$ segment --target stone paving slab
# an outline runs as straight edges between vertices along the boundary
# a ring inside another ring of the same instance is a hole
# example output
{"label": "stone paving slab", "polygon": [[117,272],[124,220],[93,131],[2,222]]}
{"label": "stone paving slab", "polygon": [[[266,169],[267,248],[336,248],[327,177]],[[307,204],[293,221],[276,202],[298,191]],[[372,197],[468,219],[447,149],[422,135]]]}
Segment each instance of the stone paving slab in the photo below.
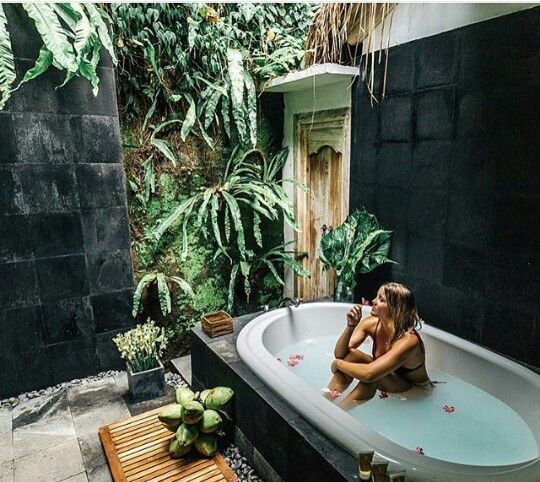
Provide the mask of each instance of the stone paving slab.
{"label": "stone paving slab", "polygon": [[88,478],[86,473],[84,472],[82,473],[81,473],[63,480],[62,482],[88,482],[89,479]]}
{"label": "stone paving slab", "polygon": [[2,463],[0,463],[0,482],[14,482],[14,473],[13,462],[11,459],[10,461]]}
{"label": "stone paving slab", "polygon": [[76,439],[45,449],[43,449],[14,460],[15,482],[59,482],[85,471],[79,446],[78,441]]}
{"label": "stone paving slab", "polygon": [[191,354],[171,360],[172,365],[174,366],[177,371],[188,384],[191,385],[192,374],[191,365]]}
{"label": "stone paving slab", "polygon": [[107,464],[105,464],[92,469],[87,471],[87,477],[90,482],[113,482],[113,480],[109,468]]}
{"label": "stone paving slab", "polygon": [[77,436],[71,415],[68,410],[59,415],[54,417],[42,419],[30,424],[19,427],[13,430],[13,455],[15,459],[19,458],[28,454],[73,440],[77,440]]}
{"label": "stone paving slab", "polygon": [[12,429],[12,415],[10,410],[0,408],[0,433],[6,432],[10,432]]}
{"label": "stone paving slab", "polygon": [[0,462],[1,464],[12,461],[14,457],[13,448],[13,439],[12,432],[11,431],[5,432],[0,433]]}

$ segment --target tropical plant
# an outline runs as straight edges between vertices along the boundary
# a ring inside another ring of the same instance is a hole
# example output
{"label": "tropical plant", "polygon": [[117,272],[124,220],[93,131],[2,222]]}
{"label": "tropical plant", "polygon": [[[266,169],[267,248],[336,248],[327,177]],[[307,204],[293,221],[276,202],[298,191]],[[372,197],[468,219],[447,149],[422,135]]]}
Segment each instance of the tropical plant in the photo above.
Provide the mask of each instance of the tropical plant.
{"label": "tropical plant", "polygon": [[13,52],[4,9],[0,3],[0,110],[4,107],[12,92],[22,85],[44,73],[52,66],[67,73],[62,86],[78,75],[91,83],[94,95],[98,93],[99,78],[97,74],[97,65],[99,61],[102,47],[108,51],[116,64],[117,61],[107,23],[111,21],[107,14],[101,7],[88,3],[23,3],[23,8],[34,23],[43,43],[38,56],[33,67],[26,72],[16,88],[12,89],[16,78]]}
{"label": "tropical plant", "polygon": [[282,243],[263,253],[256,253],[252,250],[246,250],[246,258],[242,260],[232,258],[234,254],[230,248],[225,248],[224,250],[231,260],[231,272],[229,286],[228,304],[227,309],[231,310],[235,300],[236,284],[238,276],[243,277],[243,287],[248,303],[251,295],[253,281],[258,271],[265,268],[269,270],[273,277],[280,285],[284,286],[285,284],[279,273],[280,265],[288,265],[298,276],[305,277],[310,277],[310,272],[306,270],[298,263],[294,257],[294,252],[285,250],[287,246],[293,242],[284,244]]}
{"label": "tropical plant", "polygon": [[320,244],[320,257],[324,269],[335,269],[337,281],[335,295],[337,299],[342,299],[345,290],[353,291],[356,284],[356,273],[369,273],[383,263],[394,263],[388,256],[391,245],[391,236],[392,232],[381,229],[375,215],[368,213],[363,207],[350,214],[342,224],[322,236]]}
{"label": "tropical plant", "polygon": [[144,325],[138,325],[133,329],[123,334],[118,334],[113,340],[120,352],[121,356],[130,366],[133,372],[139,372],[151,369],[158,366],[158,360],[161,356],[167,344],[167,340],[165,334],[165,330],[156,326],[154,321],[149,320]]}
{"label": "tropical plant", "polygon": [[138,4],[111,4],[112,17],[116,27],[119,50],[121,87],[125,106],[131,115],[144,116],[143,128],[158,113],[182,123],[181,132],[182,141],[192,132],[202,138],[213,148],[214,144],[209,131],[215,127],[224,130],[228,138],[245,145],[255,146],[257,129],[257,108],[256,85],[262,80],[300,67],[304,53],[304,37],[315,9],[311,4],[266,4],[242,3],[237,4]]}
{"label": "tropical plant", "polygon": [[157,288],[160,308],[163,316],[167,316],[172,310],[172,304],[170,291],[168,283],[172,282],[176,284],[187,294],[191,296],[195,296],[191,287],[184,279],[177,276],[166,276],[164,273],[158,272],[156,273],[149,273],[144,275],[139,282],[133,297],[133,316],[136,317],[139,312],[144,292],[152,285],[157,284]]}

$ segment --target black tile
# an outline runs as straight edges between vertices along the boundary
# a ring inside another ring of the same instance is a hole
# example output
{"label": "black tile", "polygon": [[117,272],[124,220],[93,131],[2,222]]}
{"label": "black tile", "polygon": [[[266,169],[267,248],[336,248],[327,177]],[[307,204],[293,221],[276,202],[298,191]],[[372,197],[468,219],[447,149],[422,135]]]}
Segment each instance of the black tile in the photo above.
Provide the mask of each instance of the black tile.
{"label": "black tile", "polygon": [[114,69],[106,67],[98,67],[97,72],[99,79],[99,91],[97,96],[93,96],[91,84],[87,80],[81,77],[76,77],[63,87],[57,90],[58,104],[58,112],[65,114],[98,115],[118,117],[118,112],[114,74]]}
{"label": "black tile", "polygon": [[84,255],[76,255],[72,256],[67,256],[41,259],[36,261],[36,267],[39,283],[41,300],[44,302],[53,301],[78,295],[87,295],[89,290],[88,283],[86,265],[86,261]]}
{"label": "black tile", "polygon": [[358,208],[364,207],[370,212],[374,212],[376,209],[376,188],[370,185],[351,183],[349,188],[350,192],[349,210],[352,212]]}
{"label": "black tile", "polygon": [[81,132],[83,141],[82,146],[82,150],[80,162],[91,163],[121,163],[122,159],[121,138],[118,120],[116,117],[100,116],[83,116]]}
{"label": "black tile", "polygon": [[19,167],[7,166],[0,164],[0,213],[5,214],[21,214],[28,211],[27,207],[24,202],[22,189],[20,179]]}
{"label": "black tile", "polygon": [[496,228],[494,221],[494,208],[495,200],[493,196],[488,193],[454,192],[450,195],[450,200],[447,223],[448,228],[447,233],[448,240],[455,243],[473,248],[484,248],[493,245],[493,233]]}
{"label": "black tile", "polygon": [[486,307],[486,315],[481,341],[483,345],[500,353],[522,361],[526,363],[533,364],[537,361],[538,346],[534,346],[536,325],[533,314],[511,307],[509,312],[509,305],[501,303],[488,303]]}
{"label": "black tile", "polygon": [[[2,367],[0,371],[0,399],[2,399],[20,394],[21,393],[20,386],[20,381],[17,369],[19,365],[18,354],[11,353],[6,350],[2,350],[0,353],[0,363]],[[0,324],[2,321],[3,313],[0,311]]]}
{"label": "black tile", "polygon": [[386,89],[388,93],[403,92],[408,92],[412,90],[414,79],[415,63],[417,56],[417,48],[418,42],[411,42],[390,48],[388,54],[388,65],[387,72]]}
{"label": "black tile", "polygon": [[130,248],[130,237],[127,207],[119,207],[113,208],[82,210],[81,214],[85,247],[87,253],[92,254]]}
{"label": "black tile", "polygon": [[28,15],[21,4],[9,4],[5,3],[3,7],[8,23],[14,58],[37,59],[41,47],[43,43],[38,33],[34,23]]}
{"label": "black tile", "polygon": [[478,297],[466,294],[459,290],[443,287],[441,289],[440,308],[440,312],[437,326],[444,330],[473,342],[479,343],[484,329],[485,311],[486,306],[483,298]]}
{"label": "black tile", "polygon": [[378,151],[377,158],[377,176],[379,185],[387,187],[393,186],[396,187],[404,187],[408,185],[411,168],[411,143],[407,142],[402,142],[398,143],[382,143]]}
{"label": "black tile", "polygon": [[387,96],[381,103],[380,135],[380,139],[384,141],[408,141],[411,139],[412,111],[412,104],[411,97],[407,95],[402,95],[398,96]]}
{"label": "black tile", "polygon": [[56,302],[42,305],[42,310],[44,333],[43,339],[46,344],[53,344],[67,341],[82,337],[92,337],[95,331],[92,308],[88,297],[79,297],[60,300]]}
{"label": "black tile", "polygon": [[17,163],[16,152],[16,145],[12,117],[10,113],[6,112],[0,112],[0,163]]}
{"label": "black tile", "polygon": [[538,48],[539,42],[537,25],[540,20],[540,12],[538,8],[534,8],[486,21],[477,23],[460,30],[460,82],[467,84],[484,84],[493,82],[508,83],[534,83],[538,81],[539,68],[538,57]]}
{"label": "black tile", "polygon": [[534,277],[528,276],[524,276],[518,264],[511,267],[502,267],[491,263],[487,274],[489,281],[489,285],[486,291],[486,298],[492,303],[499,303],[505,306],[517,309],[521,311],[540,313],[540,309],[538,303],[538,294],[540,291],[540,279],[537,275]]}
{"label": "black tile", "polygon": [[447,216],[447,209],[448,197],[447,192],[423,189],[425,190],[416,190],[411,193],[408,213],[408,226],[410,231],[426,237],[439,238],[443,237]]}
{"label": "black tile", "polygon": [[125,183],[123,168],[121,164],[81,164],[76,166],[76,174],[81,208],[101,208],[125,206],[127,202],[124,181]]}
{"label": "black tile", "polygon": [[450,88],[441,88],[420,93],[415,96],[416,105],[415,112],[415,137],[418,139],[445,139],[453,137],[454,111],[455,96],[454,89]]}
{"label": "black tile", "polygon": [[25,113],[13,113],[15,135],[17,140],[17,156],[19,162],[35,164],[65,164],[77,162],[81,152],[84,152],[81,145],[81,126],[78,118],[67,116],[51,114]]}
{"label": "black tile", "polygon": [[456,81],[457,67],[457,32],[451,31],[421,39],[418,43],[418,58],[416,84],[417,88],[423,88],[438,85],[450,84]]}
{"label": "black tile", "polygon": [[29,235],[28,224],[28,217],[23,215],[0,216],[0,262],[21,261],[32,257],[32,250],[28,239]]}
{"label": "black tile", "polygon": [[456,289],[468,294],[479,297],[484,295],[487,286],[489,281],[488,274],[488,267],[491,261],[489,256],[485,252],[471,249],[466,247],[449,244],[445,247],[443,277],[442,282],[445,286]]}
{"label": "black tile", "polygon": [[[504,143],[501,139],[490,137],[488,138],[482,137],[476,138],[462,138],[454,140],[452,151],[452,161],[450,164],[450,185],[452,189],[463,191],[490,191],[494,189],[497,183],[497,176],[496,161],[502,151]],[[508,164],[508,157],[503,161]]]}
{"label": "black tile", "polygon": [[25,352],[38,351],[42,345],[42,320],[40,307],[36,305],[23,308],[19,308],[6,310],[4,314],[3,325],[0,331],[0,338],[2,341],[2,346],[17,354]]}
{"label": "black tile", "polygon": [[80,339],[48,345],[45,350],[50,361],[51,369],[52,383],[55,384],[62,382],[84,377],[96,373],[100,371],[96,349],[96,343],[93,337]]}
{"label": "black tile", "polygon": [[353,182],[365,184],[372,184],[376,183],[377,177],[377,148],[376,144],[370,143],[360,143],[352,146],[350,166],[350,178]]}
{"label": "black tile", "polygon": [[96,334],[96,349],[99,366],[99,371],[113,370],[126,370],[126,362],[121,357],[117,347],[113,340],[115,336],[126,331],[126,329],[108,331]]}
{"label": "black tile", "polygon": [[40,258],[73,254],[81,254],[84,250],[82,237],[81,220],[78,212],[72,212],[70,213],[38,214],[30,216],[30,228],[32,244],[35,258]]}
{"label": "black tile", "polygon": [[448,184],[449,173],[452,157],[452,141],[448,140],[426,140],[426,141],[415,142],[412,153],[412,167],[409,179],[409,184],[413,187],[422,188],[427,187],[435,189],[438,188],[447,188]]}
{"label": "black tile", "polygon": [[428,324],[444,329],[441,315],[441,311],[445,309],[441,299],[441,286],[437,283],[431,280],[431,277],[427,276],[423,279],[408,275],[396,278],[396,281],[403,283],[413,291],[420,317]]}
{"label": "black tile", "polygon": [[504,196],[496,199],[495,210],[497,214],[497,228],[494,232],[494,246],[507,250],[523,251],[537,249],[540,244],[540,225],[538,222],[538,213],[540,209],[540,197],[536,197],[532,198],[519,196]]}
{"label": "black tile", "polygon": [[108,331],[130,327],[135,324],[131,313],[132,309],[132,305],[133,289],[112,292],[91,296],[91,302],[93,310],[96,329],[96,333],[102,333]]}
{"label": "black tile", "polygon": [[26,164],[20,166],[20,176],[25,203],[31,213],[50,212],[64,212],[71,211],[78,208],[78,200],[76,183],[72,167],[68,166],[44,165],[30,165]]}
{"label": "black tile", "polygon": [[358,82],[355,86],[355,91],[357,94],[354,98],[352,106],[352,137],[355,142],[373,142],[378,139],[379,131],[380,103],[376,103],[371,101],[364,82]]}
{"label": "black tile", "polygon": [[439,282],[442,280],[444,253],[441,241],[419,236],[410,233],[408,237],[407,262],[407,274],[435,282]]}
{"label": "black tile", "polygon": [[477,89],[475,90],[467,90],[459,93],[458,97],[457,118],[457,126],[456,135],[464,137],[479,136],[494,136],[500,128],[500,124],[505,121],[501,117],[501,105],[505,93],[499,89]]}
{"label": "black tile", "polygon": [[38,289],[34,261],[22,261],[24,262],[4,263],[0,263],[0,309],[32,305],[39,303]]}
{"label": "black tile", "polygon": [[131,254],[130,250],[121,250],[123,251],[107,252],[87,256],[88,274],[90,285],[90,289],[92,293],[99,293],[133,287],[133,278]]}
{"label": "black tile", "polygon": [[17,372],[19,393],[45,388],[53,385],[52,379],[51,361],[44,349],[25,353],[19,355],[18,360]]}
{"label": "black tile", "polygon": [[399,273],[403,272],[406,268],[407,253],[408,245],[408,235],[406,229],[396,229],[392,227],[391,249],[389,257],[396,263],[391,266],[392,270],[392,273]]}
{"label": "black tile", "polygon": [[382,227],[393,230],[401,228],[406,232],[407,224],[410,194],[407,189],[395,187],[379,187],[377,191],[377,217]]}

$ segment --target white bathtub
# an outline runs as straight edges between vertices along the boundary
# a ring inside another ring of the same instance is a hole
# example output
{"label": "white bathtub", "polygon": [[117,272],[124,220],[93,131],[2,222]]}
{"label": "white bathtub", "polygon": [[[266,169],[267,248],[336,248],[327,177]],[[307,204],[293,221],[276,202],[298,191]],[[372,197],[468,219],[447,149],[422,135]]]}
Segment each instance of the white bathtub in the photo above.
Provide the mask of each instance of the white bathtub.
{"label": "white bathtub", "polygon": [[[276,359],[276,353],[286,346],[313,337],[335,335],[336,339],[342,331],[346,312],[352,305],[333,303],[309,303],[296,308],[285,308],[262,314],[250,322],[240,333],[237,342],[237,349],[242,359],[265,383],[290,404],[303,416],[351,454],[356,455],[361,451],[374,450],[378,457],[388,460],[393,468],[401,467],[407,469],[407,480],[420,481],[433,481],[540,482],[540,457],[514,465],[480,466],[460,464],[425,456],[419,456],[379,434],[347,413],[300,379]],[[438,369],[476,386],[502,401],[515,411],[529,427],[535,439],[537,448],[540,444],[540,376],[505,358],[464,340],[425,324],[421,332],[426,348],[426,360],[428,371],[430,367]],[[369,308],[363,308],[364,317],[369,313]]]}

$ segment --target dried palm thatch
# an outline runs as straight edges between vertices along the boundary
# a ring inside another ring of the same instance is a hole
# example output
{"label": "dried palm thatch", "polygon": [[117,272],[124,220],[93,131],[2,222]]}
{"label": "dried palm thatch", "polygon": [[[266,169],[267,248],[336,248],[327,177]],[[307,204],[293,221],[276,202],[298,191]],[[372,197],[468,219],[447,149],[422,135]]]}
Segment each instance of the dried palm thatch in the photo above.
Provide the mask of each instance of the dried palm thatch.
{"label": "dried palm thatch", "polygon": [[[322,5],[315,15],[313,23],[308,34],[306,47],[305,62],[306,66],[322,63],[348,63],[357,58],[358,49],[363,48],[362,61],[362,77],[365,81],[373,100],[377,100],[374,94],[374,85],[375,63],[377,55],[376,50],[379,50],[377,63],[381,63],[383,50],[385,54],[384,80],[382,92],[384,97],[386,82],[387,56],[392,18],[397,3],[335,3]],[[374,38],[374,31],[381,24],[380,46],[375,45]]]}

